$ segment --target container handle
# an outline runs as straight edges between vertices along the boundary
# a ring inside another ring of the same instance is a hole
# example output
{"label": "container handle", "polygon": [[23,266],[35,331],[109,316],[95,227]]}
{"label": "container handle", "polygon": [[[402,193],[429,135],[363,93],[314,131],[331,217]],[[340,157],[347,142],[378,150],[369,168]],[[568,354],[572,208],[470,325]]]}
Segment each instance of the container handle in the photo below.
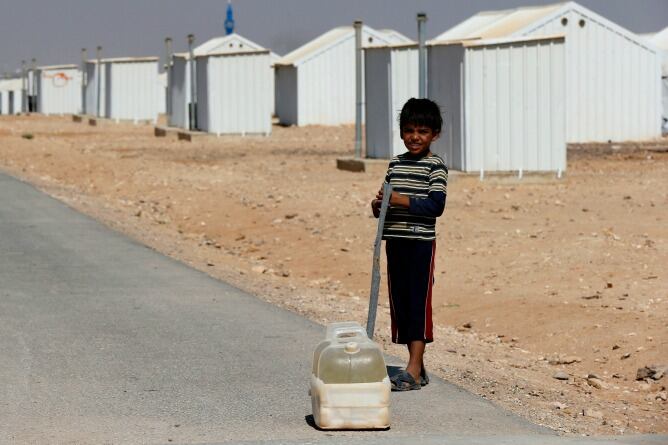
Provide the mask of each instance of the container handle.
{"label": "container handle", "polygon": [[346,342],[350,338],[349,334],[355,334],[352,336],[360,336],[367,337],[365,329],[360,326],[355,327],[353,326],[345,326],[347,327],[342,327],[335,329],[333,333],[335,339],[346,338]]}

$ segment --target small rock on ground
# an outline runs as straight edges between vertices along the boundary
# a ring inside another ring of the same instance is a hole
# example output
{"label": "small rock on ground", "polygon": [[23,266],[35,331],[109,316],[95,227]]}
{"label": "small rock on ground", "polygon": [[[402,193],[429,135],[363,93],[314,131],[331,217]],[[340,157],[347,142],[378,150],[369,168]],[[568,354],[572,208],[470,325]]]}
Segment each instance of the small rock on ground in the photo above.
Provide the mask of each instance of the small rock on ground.
{"label": "small rock on ground", "polygon": [[562,371],[557,371],[552,377],[558,380],[567,380],[569,379],[569,375],[566,372]]}

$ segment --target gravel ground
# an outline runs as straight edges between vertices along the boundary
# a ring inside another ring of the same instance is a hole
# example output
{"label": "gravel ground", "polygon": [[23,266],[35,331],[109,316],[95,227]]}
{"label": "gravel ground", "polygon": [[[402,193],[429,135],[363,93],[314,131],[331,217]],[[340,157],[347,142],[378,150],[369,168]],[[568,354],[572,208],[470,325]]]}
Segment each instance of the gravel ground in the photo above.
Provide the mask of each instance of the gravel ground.
{"label": "gravel ground", "polygon": [[[433,305],[436,341],[427,350],[427,368],[432,372],[531,420],[568,434],[615,434],[668,432],[666,377],[659,377],[661,365],[668,365],[668,278],[668,154],[664,151],[646,151],[641,148],[623,151],[570,151],[567,173],[561,180],[551,175],[479,178],[451,174],[446,211],[438,222],[437,275]],[[152,136],[154,127],[102,121],[95,127],[72,122],[70,117],[0,116],[0,168],[143,243],[276,304],[323,323],[338,320],[365,321],[376,221],[370,216],[369,203],[381,183],[386,166],[375,162],[363,173],[338,171],[335,160],[352,152],[353,127],[274,128],[271,137],[197,136],[190,142]],[[389,353],[404,356],[404,350],[390,343],[388,297],[383,283],[377,322],[378,339]],[[658,364],[643,380],[636,380],[638,368]]]}

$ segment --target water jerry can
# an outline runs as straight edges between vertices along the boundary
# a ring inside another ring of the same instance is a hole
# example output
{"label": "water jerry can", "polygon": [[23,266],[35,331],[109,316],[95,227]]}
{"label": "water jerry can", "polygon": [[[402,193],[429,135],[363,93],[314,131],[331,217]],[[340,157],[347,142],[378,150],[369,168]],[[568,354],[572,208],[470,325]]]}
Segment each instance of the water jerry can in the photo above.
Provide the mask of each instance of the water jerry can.
{"label": "water jerry can", "polygon": [[322,429],[381,429],[388,428],[390,424],[390,415],[389,410],[391,386],[382,352],[379,346],[369,339],[363,327],[355,322],[330,323],[326,329],[326,337],[317,347],[314,353],[310,390],[314,420],[317,426]]}

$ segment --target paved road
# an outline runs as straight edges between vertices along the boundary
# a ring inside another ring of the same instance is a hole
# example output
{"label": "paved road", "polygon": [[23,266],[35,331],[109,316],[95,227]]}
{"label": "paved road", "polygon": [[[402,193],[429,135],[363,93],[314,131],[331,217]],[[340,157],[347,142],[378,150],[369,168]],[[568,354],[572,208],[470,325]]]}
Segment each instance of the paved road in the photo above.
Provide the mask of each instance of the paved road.
{"label": "paved road", "polygon": [[[271,443],[407,443],[417,438],[425,444],[448,443],[563,443],[547,430],[531,424],[479,398],[437,379],[423,391],[392,395],[392,429],[379,432],[321,432],[311,426],[307,385],[312,351],[324,333],[324,328],[296,315],[270,305],[136,243],[18,181],[0,174],[0,383],[0,442],[159,443],[222,443],[226,442]],[[654,443],[655,437],[644,437],[645,443]]]}

